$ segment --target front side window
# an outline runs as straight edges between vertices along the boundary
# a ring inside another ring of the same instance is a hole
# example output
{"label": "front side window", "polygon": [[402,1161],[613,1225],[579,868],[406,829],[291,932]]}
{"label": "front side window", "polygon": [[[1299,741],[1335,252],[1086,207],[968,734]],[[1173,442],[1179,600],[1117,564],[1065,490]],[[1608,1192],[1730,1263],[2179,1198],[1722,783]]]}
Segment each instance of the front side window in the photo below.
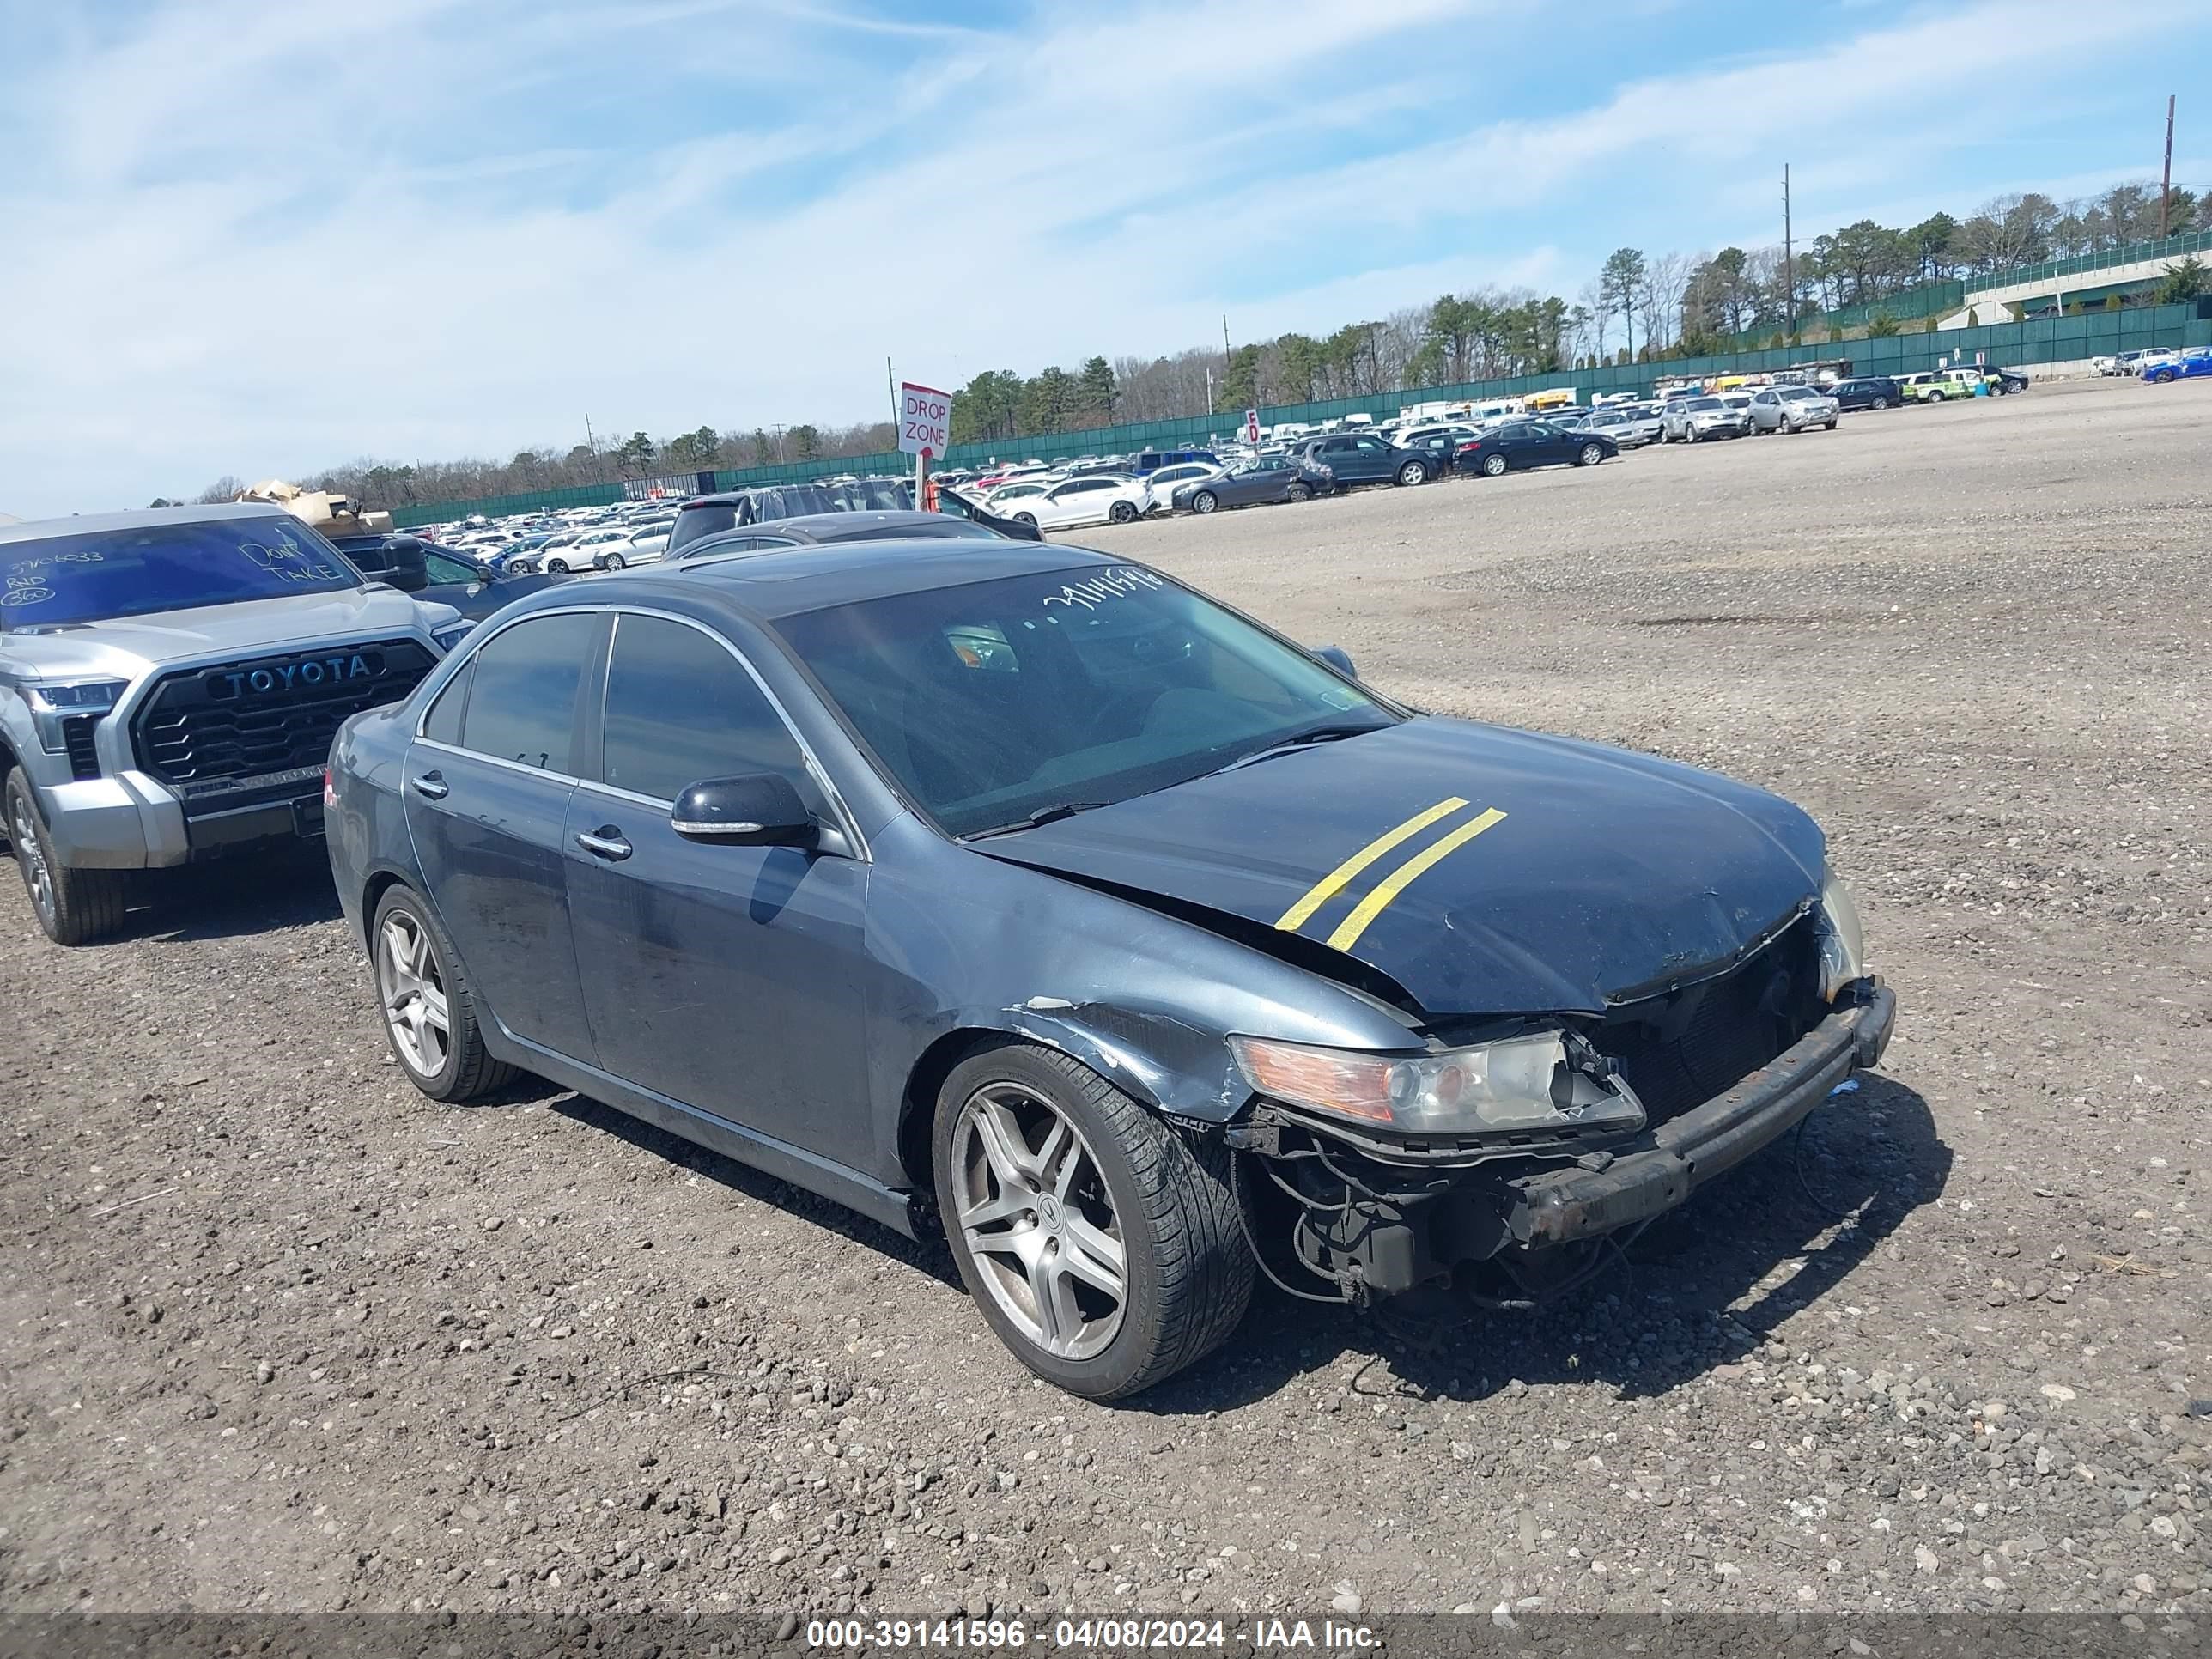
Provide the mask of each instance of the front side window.
{"label": "front side window", "polygon": [[1105,804],[1185,782],[1249,754],[1318,729],[1359,731],[1393,723],[1400,717],[1310,659],[1208,600],[1140,566],[1087,567],[886,597],[786,617],[777,629],[904,792],[950,833],[964,836],[1005,825],[1055,804]]}
{"label": "front side window", "polygon": [[0,627],[15,629],[64,625],[294,595],[343,591],[358,587],[362,580],[325,540],[287,514],[195,522],[169,523],[0,544]]}
{"label": "front side window", "polygon": [[601,619],[595,614],[569,613],[526,619],[501,630],[472,654],[470,691],[459,746],[489,757],[560,774],[570,774],[579,689],[592,653]]}
{"label": "front side window", "polygon": [[657,617],[628,615],[618,617],[609,665],[604,714],[602,779],[610,787],[671,802],[690,783],[765,772],[784,776],[811,802],[817,797],[795,739],[750,676],[728,648],[698,628]]}

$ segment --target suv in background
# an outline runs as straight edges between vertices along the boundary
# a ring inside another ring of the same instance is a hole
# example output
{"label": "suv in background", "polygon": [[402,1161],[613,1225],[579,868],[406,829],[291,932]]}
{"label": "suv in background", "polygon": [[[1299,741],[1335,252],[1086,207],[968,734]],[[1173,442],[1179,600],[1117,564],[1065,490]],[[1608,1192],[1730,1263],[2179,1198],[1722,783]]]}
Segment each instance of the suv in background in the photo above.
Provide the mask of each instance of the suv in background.
{"label": "suv in background", "polygon": [[1192,447],[1141,452],[1128,459],[1127,470],[1140,479],[1152,471],[1166,466],[1185,463],[1200,463],[1218,467],[1221,465],[1218,453],[1209,449]]}
{"label": "suv in background", "polygon": [[1828,389],[1842,410],[1882,410],[1897,406],[1905,400],[1895,378],[1885,376],[1869,376],[1836,381]]}
{"label": "suv in background", "polygon": [[1436,458],[1425,452],[1398,447],[1371,434],[1340,433],[1304,441],[1292,452],[1306,466],[1322,469],[1337,489],[1363,483],[1392,482],[1406,487],[1425,483],[1444,471]]}
{"label": "suv in background", "polygon": [[392,562],[391,581],[367,578],[324,537],[281,507],[242,503],[133,512],[0,526],[0,793],[6,832],[42,930],[60,945],[88,944],[116,930],[124,917],[126,871],[216,858],[322,833],[323,780],[331,738],[348,716],[405,696],[472,624],[450,606],[420,603],[394,586],[425,586],[422,548],[410,538],[378,550]]}

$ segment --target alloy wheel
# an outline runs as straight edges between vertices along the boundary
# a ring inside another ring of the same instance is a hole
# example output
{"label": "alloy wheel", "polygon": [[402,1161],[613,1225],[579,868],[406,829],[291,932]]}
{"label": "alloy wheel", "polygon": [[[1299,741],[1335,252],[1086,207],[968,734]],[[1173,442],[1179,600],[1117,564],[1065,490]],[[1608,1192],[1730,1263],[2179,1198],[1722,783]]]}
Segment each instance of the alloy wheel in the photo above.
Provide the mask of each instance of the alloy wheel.
{"label": "alloy wheel", "polygon": [[51,927],[55,919],[55,896],[52,875],[26,792],[15,792],[15,807],[10,823],[10,836],[18,854],[28,891],[43,921]]}
{"label": "alloy wheel", "polygon": [[1030,1343],[1060,1358],[1087,1359],[1105,1350],[1120,1330],[1127,1303],[1127,1255],[1121,1229],[1095,1154],[1074,1124],[1039,1092],[1015,1081],[998,1081],[982,1086],[962,1106],[953,1133],[955,1216],[980,1278],[1000,1310]]}
{"label": "alloy wheel", "polygon": [[436,1078],[445,1070],[453,1048],[447,994],[428,933],[418,919],[404,910],[396,910],[386,918],[377,956],[379,989],[393,1042],[410,1068],[423,1078]]}

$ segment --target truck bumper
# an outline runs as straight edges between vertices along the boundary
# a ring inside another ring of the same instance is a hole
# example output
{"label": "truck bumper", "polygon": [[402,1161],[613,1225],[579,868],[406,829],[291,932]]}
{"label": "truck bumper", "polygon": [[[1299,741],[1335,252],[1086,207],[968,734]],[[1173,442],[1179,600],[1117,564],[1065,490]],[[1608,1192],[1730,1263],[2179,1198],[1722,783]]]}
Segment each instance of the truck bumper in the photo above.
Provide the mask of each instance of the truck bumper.
{"label": "truck bumper", "polygon": [[183,803],[162,784],[141,772],[128,770],[117,775],[48,786],[39,792],[52,858],[66,867],[119,869],[168,867],[224,856],[251,845],[319,836],[322,828],[319,786],[291,797],[186,816]]}
{"label": "truck bumper", "polygon": [[191,850],[181,805],[167,789],[142,773],[125,771],[117,775],[50,785],[40,790],[52,854],[59,864],[71,867],[125,869],[183,864]]}
{"label": "truck bumper", "polygon": [[1597,1169],[1575,1168],[1529,1176],[1516,1183],[1504,1221],[1510,1241],[1523,1249],[1536,1249],[1601,1236],[1649,1219],[1683,1203],[1695,1189],[1751,1157],[1805,1119],[1839,1083],[1880,1059],[1895,1023],[1896,996],[1877,983],[1863,982],[1860,1000],[1833,1013],[1796,1044],[1733,1088],[1659,1126],[1647,1137],[1652,1144],[1613,1158]]}

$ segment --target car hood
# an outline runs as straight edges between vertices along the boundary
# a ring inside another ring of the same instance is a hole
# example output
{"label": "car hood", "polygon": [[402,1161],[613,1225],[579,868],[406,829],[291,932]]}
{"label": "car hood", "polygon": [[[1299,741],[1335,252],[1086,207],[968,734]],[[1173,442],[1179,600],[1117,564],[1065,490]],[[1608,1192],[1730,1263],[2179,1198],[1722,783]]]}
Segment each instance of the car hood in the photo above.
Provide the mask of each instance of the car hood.
{"label": "car hood", "polygon": [[214,658],[272,655],[321,643],[362,641],[380,635],[427,636],[432,629],[456,619],[458,613],[447,605],[422,605],[395,588],[376,585],[327,593],[266,599],[57,628],[52,632],[14,632],[0,639],[0,657],[24,659],[27,672],[52,679],[76,675],[131,679],[167,665],[205,661]]}
{"label": "car hood", "polygon": [[[1826,862],[1822,832],[1803,811],[1766,792],[1651,757],[1510,729],[1427,716],[1351,739],[1311,746],[974,846],[990,855],[1107,887],[1138,901],[1260,925],[1227,927],[1322,969],[1338,952],[1389,978],[1430,1015],[1601,1011],[1717,971],[1765,940],[1817,897]],[[1399,831],[1403,836],[1349,874],[1343,867]]]}

